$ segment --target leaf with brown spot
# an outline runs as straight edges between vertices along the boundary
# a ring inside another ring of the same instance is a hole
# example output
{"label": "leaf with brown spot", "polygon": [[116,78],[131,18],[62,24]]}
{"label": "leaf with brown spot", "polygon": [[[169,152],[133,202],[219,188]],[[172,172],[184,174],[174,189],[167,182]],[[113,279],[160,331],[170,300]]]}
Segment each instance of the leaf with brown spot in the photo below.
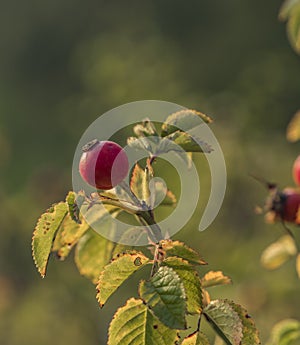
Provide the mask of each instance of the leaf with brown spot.
{"label": "leaf with brown spot", "polygon": [[79,222],[75,222],[71,217],[70,214],[67,214],[64,219],[55,237],[53,244],[52,251],[57,253],[58,259],[64,260],[69,254],[72,249],[77,243],[79,240],[89,228],[89,225],[83,219]]}
{"label": "leaf with brown spot", "polygon": [[101,308],[102,308],[108,299],[123,283],[126,280],[134,273],[149,263],[150,260],[143,253],[139,252],[134,252],[130,253],[126,253],[116,257],[107,265],[106,265],[101,273],[97,284],[97,288],[98,292],[96,296]]}
{"label": "leaf with brown spot", "polygon": [[179,337],[177,331],[169,328],[160,322],[140,299],[131,298],[126,303],[126,305],[118,309],[113,318],[110,324],[109,329],[108,345],[165,345],[178,344]]}

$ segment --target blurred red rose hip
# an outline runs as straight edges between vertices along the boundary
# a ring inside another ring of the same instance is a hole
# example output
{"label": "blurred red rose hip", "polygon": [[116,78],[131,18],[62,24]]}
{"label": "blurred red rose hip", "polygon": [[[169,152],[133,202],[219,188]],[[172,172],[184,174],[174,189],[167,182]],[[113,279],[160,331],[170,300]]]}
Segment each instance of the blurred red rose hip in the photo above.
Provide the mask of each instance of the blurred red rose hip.
{"label": "blurred red rose hip", "polygon": [[292,188],[287,188],[283,190],[283,194],[284,198],[282,207],[283,207],[281,215],[283,220],[294,223],[299,224],[299,217],[298,212],[300,205],[300,192]]}
{"label": "blurred red rose hip", "polygon": [[296,184],[300,186],[300,154],[296,159],[293,166],[293,178]]}
{"label": "blurred red rose hip", "polygon": [[129,168],[128,158],[126,153],[121,146],[111,141],[103,141],[93,140],[84,146],[79,165],[79,172],[84,181],[98,189],[108,190],[119,184],[127,175]]}

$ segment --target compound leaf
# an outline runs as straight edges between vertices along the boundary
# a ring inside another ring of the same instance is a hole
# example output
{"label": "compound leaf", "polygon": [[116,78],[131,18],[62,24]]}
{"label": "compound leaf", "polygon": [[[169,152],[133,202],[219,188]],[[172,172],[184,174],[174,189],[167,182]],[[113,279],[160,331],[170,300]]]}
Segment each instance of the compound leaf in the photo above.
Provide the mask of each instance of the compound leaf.
{"label": "compound leaf", "polygon": [[186,329],[186,323],[185,317],[186,311],[186,297],[184,287],[179,276],[172,268],[165,266],[161,266],[155,274],[154,274],[149,281],[141,281],[139,288],[139,292],[140,296],[159,319],[163,323],[168,327],[175,329]]}
{"label": "compound leaf", "polygon": [[186,298],[187,312],[191,314],[198,314],[201,312],[202,296],[201,284],[200,279],[197,272],[193,266],[187,261],[177,257],[170,257],[165,260],[162,263],[163,266],[167,266],[172,268],[178,275],[181,280],[185,290]]}
{"label": "compound leaf", "polygon": [[55,235],[61,224],[68,210],[68,206],[65,202],[61,202],[56,204],[46,211],[39,219],[36,226],[33,234],[32,245],[32,252],[34,261],[37,268],[42,277],[45,277],[46,269],[53,242]]}
{"label": "compound leaf", "polygon": [[116,257],[107,265],[104,268],[100,275],[97,286],[98,293],[97,294],[97,299],[99,303],[101,308],[102,308],[110,296],[121,286],[123,282],[127,279],[135,272],[147,264],[149,260],[143,253],[139,252],[135,252],[131,253],[126,253]]}
{"label": "compound leaf", "polygon": [[132,298],[127,301],[126,305],[118,309],[114,316],[109,328],[109,332],[108,345],[166,345],[175,344],[179,338],[176,330],[173,330],[167,327],[156,318],[143,302],[142,300]]}

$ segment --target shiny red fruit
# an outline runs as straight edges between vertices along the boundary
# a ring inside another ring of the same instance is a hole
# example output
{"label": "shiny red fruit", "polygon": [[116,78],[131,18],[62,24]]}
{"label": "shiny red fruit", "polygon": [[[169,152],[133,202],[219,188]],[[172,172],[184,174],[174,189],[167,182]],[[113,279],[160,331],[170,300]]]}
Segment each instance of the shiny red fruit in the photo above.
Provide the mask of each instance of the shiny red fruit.
{"label": "shiny red fruit", "polygon": [[129,168],[128,158],[126,153],[121,146],[111,141],[102,141],[94,140],[83,147],[83,151],[79,165],[79,171],[82,178],[90,185],[99,189],[107,190],[112,188],[119,184],[127,175]]}
{"label": "shiny red fruit", "polygon": [[296,159],[293,166],[293,178],[296,184],[300,186],[300,154]]}

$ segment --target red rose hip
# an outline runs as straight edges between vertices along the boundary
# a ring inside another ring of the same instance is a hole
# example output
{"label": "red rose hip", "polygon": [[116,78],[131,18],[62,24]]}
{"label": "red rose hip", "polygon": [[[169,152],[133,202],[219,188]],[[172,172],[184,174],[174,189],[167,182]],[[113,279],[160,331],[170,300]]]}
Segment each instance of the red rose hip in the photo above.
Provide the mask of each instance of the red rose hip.
{"label": "red rose hip", "polygon": [[300,186],[300,154],[296,159],[293,166],[293,178],[296,184]]}
{"label": "red rose hip", "polygon": [[84,181],[98,189],[108,190],[119,184],[127,175],[129,168],[128,158],[123,148],[114,142],[110,141],[99,141],[95,139],[84,146],[79,165],[79,172]]}
{"label": "red rose hip", "polygon": [[299,224],[299,217],[298,212],[300,205],[300,196],[299,191],[296,190],[291,188],[287,188],[283,190],[283,200],[282,213],[281,215],[283,220],[294,223]]}

